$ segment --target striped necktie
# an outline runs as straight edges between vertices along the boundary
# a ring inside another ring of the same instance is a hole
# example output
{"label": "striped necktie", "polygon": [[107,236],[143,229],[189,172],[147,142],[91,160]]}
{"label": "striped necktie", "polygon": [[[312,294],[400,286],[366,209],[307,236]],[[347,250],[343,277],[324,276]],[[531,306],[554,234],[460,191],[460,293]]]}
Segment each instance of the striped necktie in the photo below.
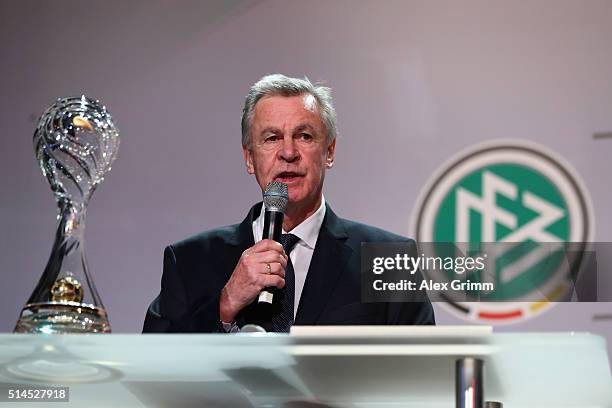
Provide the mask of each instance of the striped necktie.
{"label": "striped necktie", "polygon": [[[280,295],[280,307],[278,313],[272,316],[271,328],[273,332],[289,332],[289,328],[293,324],[295,289],[295,276],[293,266],[290,258],[288,258],[287,266],[285,270],[285,284],[284,288],[277,291],[277,294]],[[300,238],[292,234],[282,234],[281,239],[281,243],[287,256],[289,256],[290,252],[300,239]]]}

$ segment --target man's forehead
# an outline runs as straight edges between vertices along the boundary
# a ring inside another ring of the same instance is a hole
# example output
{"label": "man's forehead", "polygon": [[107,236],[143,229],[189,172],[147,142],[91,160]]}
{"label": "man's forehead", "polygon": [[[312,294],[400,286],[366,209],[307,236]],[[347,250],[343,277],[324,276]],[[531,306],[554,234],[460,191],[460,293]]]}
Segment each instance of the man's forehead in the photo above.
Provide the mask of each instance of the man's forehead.
{"label": "man's forehead", "polygon": [[290,96],[274,95],[262,97],[257,103],[254,110],[254,119],[253,124],[257,124],[262,125],[261,121],[266,122],[274,121],[278,119],[289,119],[290,114],[293,119],[302,118],[299,122],[310,121],[309,119],[315,119],[317,123],[312,124],[316,126],[320,124],[324,126],[318,111],[318,105],[315,97],[310,94],[303,94],[305,95]]}
{"label": "man's forehead", "polygon": [[276,106],[285,105],[294,105],[299,106],[310,112],[314,113],[318,113],[318,106],[316,98],[312,95],[307,93],[306,94],[286,96],[282,95],[267,95],[261,98],[255,105],[255,110],[264,106],[268,107],[276,105]]}

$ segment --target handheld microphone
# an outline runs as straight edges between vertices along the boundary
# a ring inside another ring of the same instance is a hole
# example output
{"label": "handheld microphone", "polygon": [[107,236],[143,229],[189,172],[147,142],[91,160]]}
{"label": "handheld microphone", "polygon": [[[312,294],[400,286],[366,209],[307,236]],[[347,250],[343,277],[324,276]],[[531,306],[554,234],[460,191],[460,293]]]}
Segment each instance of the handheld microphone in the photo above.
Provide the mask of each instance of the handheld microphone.
{"label": "handheld microphone", "polygon": [[[288,202],[288,186],[284,183],[276,181],[271,181],[263,194],[263,201],[265,209],[264,218],[264,226],[262,239],[271,239],[280,243],[281,238],[284,215]],[[273,304],[275,288],[264,288],[260,293],[258,300],[258,304]]]}

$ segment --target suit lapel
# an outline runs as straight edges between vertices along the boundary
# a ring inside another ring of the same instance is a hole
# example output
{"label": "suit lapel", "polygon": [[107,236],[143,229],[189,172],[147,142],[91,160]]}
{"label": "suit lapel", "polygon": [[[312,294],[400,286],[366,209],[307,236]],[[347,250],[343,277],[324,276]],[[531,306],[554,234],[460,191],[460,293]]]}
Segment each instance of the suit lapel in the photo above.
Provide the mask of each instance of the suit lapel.
{"label": "suit lapel", "polygon": [[244,250],[254,245],[254,239],[253,235],[252,224],[259,215],[261,210],[262,202],[256,204],[252,207],[244,220],[240,223],[232,236],[228,239],[227,243],[231,245],[236,246]]}
{"label": "suit lapel", "polygon": [[352,252],[351,248],[345,244],[347,235],[340,220],[327,205],[325,219],[322,224],[299,303],[295,321],[295,325],[310,325],[315,324],[327,304],[333,291],[336,287],[339,279]]}

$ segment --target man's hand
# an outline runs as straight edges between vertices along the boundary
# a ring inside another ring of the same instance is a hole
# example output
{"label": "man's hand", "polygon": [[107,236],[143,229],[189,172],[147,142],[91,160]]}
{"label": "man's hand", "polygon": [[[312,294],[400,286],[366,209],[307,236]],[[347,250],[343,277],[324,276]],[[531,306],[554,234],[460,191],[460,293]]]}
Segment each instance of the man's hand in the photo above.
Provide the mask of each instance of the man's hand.
{"label": "man's hand", "polygon": [[260,241],[253,246],[244,251],[235,268],[229,280],[221,292],[220,303],[220,319],[224,322],[233,322],[238,312],[251,303],[259,294],[263,288],[270,287],[282,288],[285,284],[284,277],[288,259],[281,244],[268,238]]}

